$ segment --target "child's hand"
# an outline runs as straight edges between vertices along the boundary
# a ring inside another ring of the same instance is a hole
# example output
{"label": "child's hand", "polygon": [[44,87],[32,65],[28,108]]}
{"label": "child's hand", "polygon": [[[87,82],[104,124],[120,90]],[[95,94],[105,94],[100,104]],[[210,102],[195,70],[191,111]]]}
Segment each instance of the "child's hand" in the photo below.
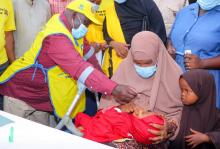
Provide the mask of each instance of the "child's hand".
{"label": "child's hand", "polygon": [[193,133],[192,134],[185,137],[185,139],[188,145],[191,146],[193,147],[191,148],[194,148],[198,145],[202,143],[209,142],[210,139],[209,138],[207,135],[200,132],[196,131],[192,129],[189,130]]}

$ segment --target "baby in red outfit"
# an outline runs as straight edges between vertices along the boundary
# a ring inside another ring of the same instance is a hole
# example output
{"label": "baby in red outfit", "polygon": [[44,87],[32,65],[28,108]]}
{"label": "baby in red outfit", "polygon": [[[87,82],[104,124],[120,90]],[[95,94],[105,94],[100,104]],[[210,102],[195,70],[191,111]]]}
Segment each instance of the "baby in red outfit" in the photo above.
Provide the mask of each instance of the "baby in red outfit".
{"label": "baby in red outfit", "polygon": [[83,113],[80,113],[76,116],[75,121],[75,125],[80,128],[83,133],[85,138],[98,142],[103,143],[125,138],[132,138],[136,140],[138,142],[144,144],[149,144],[153,143],[148,139],[154,137],[154,135],[149,132],[148,133],[148,129],[156,129],[149,124],[154,123],[162,125],[164,124],[164,119],[160,116],[159,116],[152,112],[148,112],[137,106],[132,103],[128,103],[130,104],[123,105],[116,107],[112,107],[106,110],[101,110],[93,117],[91,117]]}

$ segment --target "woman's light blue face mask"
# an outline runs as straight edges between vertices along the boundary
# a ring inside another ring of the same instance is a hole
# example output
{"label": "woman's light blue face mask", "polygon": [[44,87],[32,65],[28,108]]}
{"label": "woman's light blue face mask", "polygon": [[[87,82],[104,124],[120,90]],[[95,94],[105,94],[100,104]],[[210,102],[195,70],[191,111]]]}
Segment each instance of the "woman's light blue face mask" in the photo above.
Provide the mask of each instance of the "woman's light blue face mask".
{"label": "woman's light blue face mask", "polygon": [[137,65],[138,64],[134,64],[135,69],[138,75],[141,77],[145,79],[147,79],[153,76],[155,73],[157,69],[157,66],[155,65],[151,66],[147,66],[147,68],[145,65],[145,67]]}
{"label": "woman's light blue face mask", "polygon": [[210,10],[215,7],[219,5],[220,5],[220,0],[197,0],[198,3],[200,7],[204,10]]}
{"label": "woman's light blue face mask", "polygon": [[88,29],[82,22],[79,16],[77,16],[79,20],[80,24],[80,25],[76,30],[73,26],[72,31],[72,35],[75,39],[79,39],[84,37],[88,31]]}
{"label": "woman's light blue face mask", "polygon": [[126,2],[128,0],[116,0],[114,1],[120,4]]}

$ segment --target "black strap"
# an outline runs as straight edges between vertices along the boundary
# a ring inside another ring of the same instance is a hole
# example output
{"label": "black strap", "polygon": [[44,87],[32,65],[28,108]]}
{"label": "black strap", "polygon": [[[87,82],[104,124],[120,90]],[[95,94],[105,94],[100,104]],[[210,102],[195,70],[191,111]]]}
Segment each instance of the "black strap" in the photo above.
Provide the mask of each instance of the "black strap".
{"label": "black strap", "polygon": [[142,5],[146,11],[147,13],[146,13],[144,17],[143,15],[142,29],[142,31],[149,31],[150,29],[150,21],[148,15],[148,14],[147,10],[148,12],[146,5],[145,4],[145,0],[140,0],[140,1]]}
{"label": "black strap", "polygon": [[109,67],[108,68],[109,78],[111,78],[113,74],[113,67],[112,54],[112,47],[109,47],[109,52],[108,50],[109,56]]}

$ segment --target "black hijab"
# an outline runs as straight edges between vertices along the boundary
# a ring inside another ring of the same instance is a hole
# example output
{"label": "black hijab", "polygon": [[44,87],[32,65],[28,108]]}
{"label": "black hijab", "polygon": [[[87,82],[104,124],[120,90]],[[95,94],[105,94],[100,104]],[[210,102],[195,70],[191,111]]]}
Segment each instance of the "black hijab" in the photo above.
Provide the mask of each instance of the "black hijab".
{"label": "black hijab", "polygon": [[[151,31],[155,33],[160,37],[164,44],[165,42],[166,44],[166,32],[164,22],[161,13],[159,9],[153,0],[128,0],[125,2],[120,4],[116,2],[115,1],[115,6],[116,12],[120,22],[122,29],[126,42],[126,43],[131,44],[131,41],[134,35],[139,32],[145,30]],[[113,39],[108,35],[106,25],[106,20],[104,20],[103,27],[103,31],[104,37],[107,42],[109,42]]]}
{"label": "black hijab", "polygon": [[197,0],[188,0],[189,1],[189,5],[190,4],[197,2]]}
{"label": "black hijab", "polygon": [[213,143],[213,144],[204,143],[197,146],[196,149],[220,149],[220,112],[216,107],[216,91],[214,77],[205,70],[201,70],[197,69],[199,70],[192,70],[185,73],[180,77],[184,78],[194,92],[199,98],[199,99],[195,104],[187,106],[184,106],[181,120],[179,133],[176,139],[171,143],[170,148],[173,149],[190,149],[191,147],[186,145],[184,137],[191,134],[190,132],[190,128],[191,128],[202,133],[206,133],[210,138]]}
{"label": "black hijab", "polygon": [[[151,31],[157,34],[165,44],[166,40],[166,32],[165,27],[161,13],[157,6],[153,0],[128,0],[121,4],[117,4],[119,3],[115,2],[115,8],[120,21],[126,42],[130,44],[132,39],[135,34],[139,32],[144,30]],[[147,21],[145,22],[146,27],[143,28],[143,20]]]}

